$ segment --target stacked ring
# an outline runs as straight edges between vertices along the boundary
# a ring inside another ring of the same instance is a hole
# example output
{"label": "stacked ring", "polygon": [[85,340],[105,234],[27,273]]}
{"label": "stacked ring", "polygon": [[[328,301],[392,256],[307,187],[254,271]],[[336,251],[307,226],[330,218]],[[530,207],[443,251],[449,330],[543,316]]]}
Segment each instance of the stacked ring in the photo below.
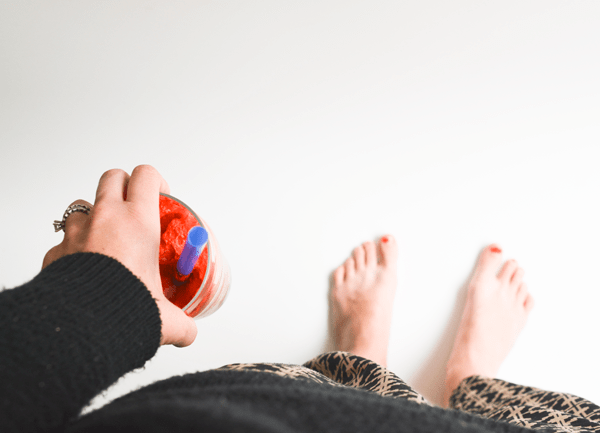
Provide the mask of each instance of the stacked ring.
{"label": "stacked ring", "polygon": [[65,231],[66,220],[72,213],[77,212],[82,212],[86,214],[90,214],[91,208],[85,205],[75,204],[68,207],[63,216],[62,221],[55,220],[53,224],[56,232],[61,230]]}

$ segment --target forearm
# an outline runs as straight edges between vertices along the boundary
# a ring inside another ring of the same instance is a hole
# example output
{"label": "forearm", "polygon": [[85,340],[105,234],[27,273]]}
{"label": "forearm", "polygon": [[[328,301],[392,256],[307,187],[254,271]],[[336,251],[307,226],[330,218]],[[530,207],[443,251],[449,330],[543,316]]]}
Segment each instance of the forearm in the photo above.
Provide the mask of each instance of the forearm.
{"label": "forearm", "polygon": [[3,431],[38,431],[59,427],[78,414],[91,399],[126,373],[141,366],[157,352],[161,333],[161,321],[156,303],[144,284],[119,262],[106,256],[90,253],[80,253],[64,257],[51,264],[30,282],[20,287],[0,293],[0,423]]}

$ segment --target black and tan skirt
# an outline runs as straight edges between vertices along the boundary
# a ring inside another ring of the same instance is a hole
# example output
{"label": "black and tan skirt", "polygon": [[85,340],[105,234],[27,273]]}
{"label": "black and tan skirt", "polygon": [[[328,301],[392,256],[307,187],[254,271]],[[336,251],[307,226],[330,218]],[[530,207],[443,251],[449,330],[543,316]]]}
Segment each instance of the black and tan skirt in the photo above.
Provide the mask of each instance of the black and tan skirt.
{"label": "black and tan skirt", "polygon": [[[450,397],[450,407],[488,418],[509,423],[528,428],[567,433],[600,432],[600,407],[587,400],[570,394],[550,392],[531,387],[522,386],[501,380],[476,376],[472,376],[463,380]],[[336,386],[346,386],[368,390],[390,398],[403,398],[423,404],[429,404],[423,397],[392,372],[372,361],[346,352],[331,352],[320,355],[301,366],[282,364],[232,364],[219,368],[229,370],[245,370],[258,371]]]}

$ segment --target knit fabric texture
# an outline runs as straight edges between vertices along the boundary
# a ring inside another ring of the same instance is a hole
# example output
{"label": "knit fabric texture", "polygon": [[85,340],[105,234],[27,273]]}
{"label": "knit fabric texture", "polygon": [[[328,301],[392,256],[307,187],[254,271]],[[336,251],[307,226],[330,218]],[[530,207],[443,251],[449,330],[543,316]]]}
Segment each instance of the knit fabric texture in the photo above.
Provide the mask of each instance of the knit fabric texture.
{"label": "knit fabric texture", "polygon": [[0,432],[262,432],[503,432],[507,433],[532,431],[455,410],[446,410],[405,400],[381,396],[370,391],[337,386],[249,371],[210,371],[172,377],[128,394],[89,414],[79,417],[80,412],[93,398],[125,374],[144,365],[159,348],[161,324],[157,304],[142,282],[118,261],[100,254],[78,253],[61,258],[50,265],[31,281],[17,288],[0,292]]}

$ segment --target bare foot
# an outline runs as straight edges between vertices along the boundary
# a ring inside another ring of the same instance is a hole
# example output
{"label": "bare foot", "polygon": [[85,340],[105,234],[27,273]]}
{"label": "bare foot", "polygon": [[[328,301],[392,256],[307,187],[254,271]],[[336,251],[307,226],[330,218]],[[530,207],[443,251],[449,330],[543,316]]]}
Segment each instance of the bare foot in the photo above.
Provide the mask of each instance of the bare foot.
{"label": "bare foot", "polygon": [[473,375],[479,375],[493,378],[512,347],[525,324],[534,302],[523,280],[524,270],[520,268],[515,260],[507,260],[496,276],[496,272],[502,261],[501,250],[494,244],[485,248],[482,252],[468,286],[467,300],[455,342],[447,366],[444,399],[444,404],[448,405],[450,395],[463,379]]}
{"label": "bare foot", "polygon": [[333,283],[330,295],[330,316],[335,350],[349,352],[370,359],[386,367],[393,305],[397,282],[397,245],[393,237],[389,235],[382,237],[377,247],[373,242],[367,242],[355,249],[351,257],[333,273]]}

